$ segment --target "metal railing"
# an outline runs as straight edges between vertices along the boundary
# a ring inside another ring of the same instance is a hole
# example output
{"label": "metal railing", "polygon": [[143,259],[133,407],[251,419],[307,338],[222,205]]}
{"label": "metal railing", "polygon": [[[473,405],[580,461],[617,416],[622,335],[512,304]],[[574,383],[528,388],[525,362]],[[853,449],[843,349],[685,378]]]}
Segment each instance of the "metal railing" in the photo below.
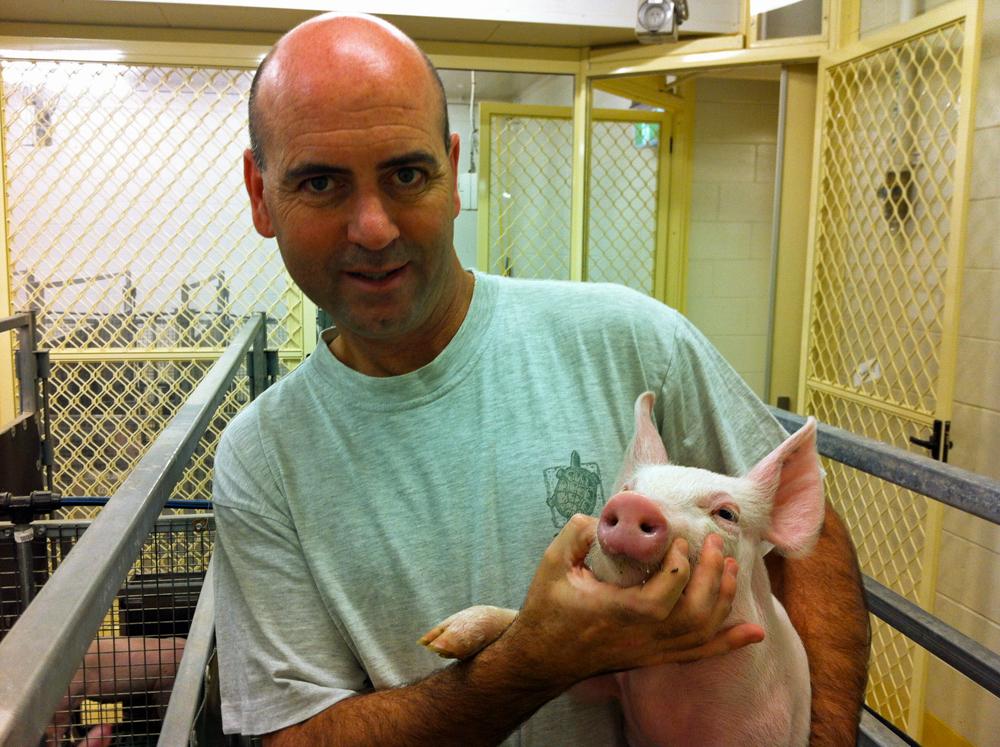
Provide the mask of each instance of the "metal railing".
{"label": "metal railing", "polygon": [[[1000,482],[974,473],[824,424],[818,424],[817,446],[820,454],[848,466],[996,524],[1000,524]],[[870,611],[898,631],[993,694],[1000,697],[1000,656],[870,577],[863,576],[864,590]],[[862,721],[860,745],[898,745],[906,743],[867,712]],[[796,430],[804,424],[806,418],[772,407],[771,412],[789,432]]]}
{"label": "metal railing", "polygon": [[0,744],[36,744],[86,652],[161,511],[239,369],[250,350],[252,393],[259,393],[266,384],[265,321],[262,313],[246,322],[230,344],[76,544],[0,644]]}

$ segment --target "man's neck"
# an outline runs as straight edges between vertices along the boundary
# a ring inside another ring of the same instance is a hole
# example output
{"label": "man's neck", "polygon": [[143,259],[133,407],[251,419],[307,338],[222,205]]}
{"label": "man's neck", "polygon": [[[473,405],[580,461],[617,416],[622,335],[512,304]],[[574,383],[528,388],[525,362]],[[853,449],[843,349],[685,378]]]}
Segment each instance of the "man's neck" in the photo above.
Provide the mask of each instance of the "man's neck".
{"label": "man's neck", "polygon": [[384,377],[401,375],[418,369],[434,360],[452,340],[464,321],[470,307],[475,283],[473,274],[462,271],[457,293],[453,294],[449,303],[426,328],[399,338],[380,340],[355,336],[345,330],[340,332],[327,346],[336,358],[349,367],[365,375],[376,377]]}

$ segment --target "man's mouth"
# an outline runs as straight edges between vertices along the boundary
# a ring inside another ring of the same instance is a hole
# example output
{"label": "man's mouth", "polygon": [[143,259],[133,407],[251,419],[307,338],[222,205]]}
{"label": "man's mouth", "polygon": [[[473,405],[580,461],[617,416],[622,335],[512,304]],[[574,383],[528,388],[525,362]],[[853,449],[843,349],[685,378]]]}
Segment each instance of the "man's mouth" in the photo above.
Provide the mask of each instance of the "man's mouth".
{"label": "man's mouth", "polygon": [[401,273],[405,265],[390,269],[375,271],[366,270],[362,271],[348,271],[347,274],[353,277],[364,281],[373,282],[380,282],[394,277]]}

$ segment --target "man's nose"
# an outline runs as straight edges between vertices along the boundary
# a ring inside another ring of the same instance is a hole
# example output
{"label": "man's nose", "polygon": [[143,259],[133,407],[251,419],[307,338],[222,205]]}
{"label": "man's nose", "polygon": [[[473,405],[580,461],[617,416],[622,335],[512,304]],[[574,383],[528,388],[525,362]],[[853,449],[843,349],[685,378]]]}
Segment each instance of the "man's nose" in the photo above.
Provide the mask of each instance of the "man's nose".
{"label": "man's nose", "polygon": [[383,202],[382,196],[377,194],[361,194],[356,197],[353,212],[349,221],[347,239],[352,243],[372,251],[383,249],[399,236],[399,231],[391,215]]}

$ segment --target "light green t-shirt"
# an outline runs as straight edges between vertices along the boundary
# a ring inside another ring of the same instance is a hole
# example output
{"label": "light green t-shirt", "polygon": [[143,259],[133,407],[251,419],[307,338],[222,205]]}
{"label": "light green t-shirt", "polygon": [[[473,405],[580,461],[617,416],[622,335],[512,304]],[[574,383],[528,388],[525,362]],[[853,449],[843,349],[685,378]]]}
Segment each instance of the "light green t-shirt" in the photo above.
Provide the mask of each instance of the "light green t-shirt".
{"label": "light green t-shirt", "polygon": [[[356,692],[405,685],[428,675],[446,663],[415,643],[419,636],[450,613],[479,602],[519,608],[544,549],[573,512],[597,515],[611,493],[633,426],[633,400],[646,389],[657,393],[655,412],[672,462],[740,475],[783,438],[783,431],[723,359],[683,317],[652,299],[619,286],[514,280],[476,273],[472,306],[454,339],[431,364],[401,377],[372,378],[345,367],[324,346],[239,414],[224,432],[215,460],[216,551],[216,619],[225,730],[263,734],[303,720]],[[566,694],[548,704],[509,737],[508,745],[612,745],[622,742],[617,704],[583,704]]]}

